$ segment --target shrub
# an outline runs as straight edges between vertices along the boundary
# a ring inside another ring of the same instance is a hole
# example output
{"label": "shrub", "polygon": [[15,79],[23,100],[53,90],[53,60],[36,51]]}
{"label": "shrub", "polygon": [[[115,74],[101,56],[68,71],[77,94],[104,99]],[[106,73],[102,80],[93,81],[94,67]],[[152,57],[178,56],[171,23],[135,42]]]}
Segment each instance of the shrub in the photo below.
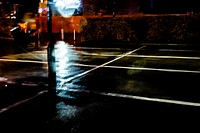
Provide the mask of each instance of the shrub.
{"label": "shrub", "polygon": [[119,18],[87,18],[88,25],[84,26],[81,35],[84,39],[86,41],[96,40],[97,41],[113,41],[119,40],[133,42],[138,42],[161,43],[199,43],[200,41],[200,37],[199,39],[200,33],[200,19],[199,15],[195,16],[168,16],[164,15],[166,16],[147,16]]}

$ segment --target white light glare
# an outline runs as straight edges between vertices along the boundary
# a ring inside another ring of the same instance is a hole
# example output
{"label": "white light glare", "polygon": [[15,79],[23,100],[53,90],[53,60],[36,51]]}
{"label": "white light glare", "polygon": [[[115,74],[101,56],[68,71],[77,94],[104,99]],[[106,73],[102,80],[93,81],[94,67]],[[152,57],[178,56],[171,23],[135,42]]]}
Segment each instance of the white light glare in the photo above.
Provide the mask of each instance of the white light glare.
{"label": "white light glare", "polygon": [[55,4],[55,6],[60,14],[64,17],[68,17],[74,15],[77,9],[78,12],[81,5],[81,0],[54,0]]}

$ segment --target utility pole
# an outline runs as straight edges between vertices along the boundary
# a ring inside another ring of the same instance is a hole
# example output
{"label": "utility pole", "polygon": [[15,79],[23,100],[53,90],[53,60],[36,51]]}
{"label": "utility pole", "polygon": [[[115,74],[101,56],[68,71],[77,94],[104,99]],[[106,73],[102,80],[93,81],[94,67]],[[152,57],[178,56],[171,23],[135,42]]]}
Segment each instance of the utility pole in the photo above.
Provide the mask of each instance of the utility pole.
{"label": "utility pole", "polygon": [[47,2],[48,9],[47,18],[47,30],[48,38],[49,42],[47,50],[48,58],[48,91],[50,95],[50,98],[54,101],[56,98],[56,66],[55,61],[54,46],[56,42],[55,43],[55,39],[52,34],[52,11],[51,6],[52,2],[53,1],[49,0]]}
{"label": "utility pole", "polygon": [[52,15],[51,2],[52,4],[51,0],[48,0],[47,3],[48,10],[47,17],[47,31],[49,39],[51,39],[52,35]]}

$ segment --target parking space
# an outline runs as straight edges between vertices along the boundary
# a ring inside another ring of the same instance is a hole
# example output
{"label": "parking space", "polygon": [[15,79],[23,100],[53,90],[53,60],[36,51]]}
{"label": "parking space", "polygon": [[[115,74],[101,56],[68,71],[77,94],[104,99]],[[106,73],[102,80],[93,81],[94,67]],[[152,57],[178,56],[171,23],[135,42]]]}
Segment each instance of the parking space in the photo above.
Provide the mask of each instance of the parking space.
{"label": "parking space", "polygon": [[[199,96],[198,81],[200,77],[200,50],[192,47],[168,45],[167,46],[159,45],[155,46],[147,45],[139,45],[132,48],[102,48],[80,47],[69,47],[71,51],[71,56],[76,57],[76,59],[68,58],[68,62],[71,62],[70,69],[67,70],[67,75],[71,76],[63,76],[57,77],[58,85],[58,96],[66,97],[62,90],[77,91],[88,91],[95,92],[100,94],[120,96],[128,97],[131,96],[139,96],[147,98],[158,98],[162,100],[170,100],[199,103],[200,101]],[[80,70],[79,72],[75,70]]]}
{"label": "parking space", "polygon": [[[130,48],[109,48],[83,47],[73,46],[64,42],[58,42],[55,46],[54,52],[55,58],[57,87],[57,102],[52,104],[52,97],[47,96],[48,75],[47,56],[47,50],[4,56],[0,59],[1,64],[0,79],[2,84],[0,84],[1,94],[1,117],[5,125],[14,126],[19,125],[17,131],[25,131],[24,125],[35,129],[34,131],[49,130],[49,132],[88,132],[123,131],[127,132],[132,131],[141,130],[141,127],[152,127],[147,130],[160,131],[160,129],[167,129],[171,130],[198,127],[196,122],[199,118],[199,109],[200,105],[199,90],[200,69],[199,59],[200,57],[199,52],[200,50],[192,47],[177,47],[165,45],[136,45]],[[47,118],[47,112],[53,113]],[[50,105],[54,107],[46,107]]]}
{"label": "parking space", "polygon": [[[200,102],[198,84],[200,77],[200,49],[196,47],[184,45],[135,45],[128,48],[117,48],[87,47],[80,47],[71,45],[61,41],[55,45],[56,70],[57,90],[57,95],[60,97],[69,98],[76,98],[68,92],[85,92],[87,93],[94,92],[99,95],[134,98],[141,98],[144,100],[147,98],[155,98],[161,100],[174,100],[172,102],[177,101],[197,103],[198,107]],[[6,68],[11,64],[14,66],[20,66],[19,69],[16,67],[11,68],[1,74],[4,77],[8,80],[14,80],[14,82],[20,80],[21,83],[25,84],[29,83],[37,85],[38,82],[32,81],[27,77],[40,77],[47,78],[47,50],[39,51],[6,56],[2,56],[1,63],[2,61],[2,68]],[[40,81],[40,85],[47,82]]]}

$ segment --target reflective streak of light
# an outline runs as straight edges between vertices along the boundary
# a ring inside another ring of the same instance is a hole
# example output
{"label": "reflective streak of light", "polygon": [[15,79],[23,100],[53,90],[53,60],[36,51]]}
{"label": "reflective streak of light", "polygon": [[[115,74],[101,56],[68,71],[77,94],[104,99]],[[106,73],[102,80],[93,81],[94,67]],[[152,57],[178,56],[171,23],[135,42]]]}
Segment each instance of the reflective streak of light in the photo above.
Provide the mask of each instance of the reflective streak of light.
{"label": "reflective streak of light", "polygon": [[[150,68],[145,68],[135,67],[131,67],[117,66],[103,66],[101,67],[110,68],[125,69],[139,70],[143,70],[156,71],[161,71],[170,72],[174,72],[189,73],[200,73],[200,71],[196,71],[184,70],[168,69],[164,69]],[[73,64],[77,66],[92,67],[97,67],[97,65],[92,65],[78,64]]]}
{"label": "reflective streak of light", "polygon": [[70,68],[72,63],[73,65],[73,60],[76,60],[77,56],[73,54],[75,53],[74,52],[73,49],[70,47],[71,46],[63,41],[58,41],[55,46],[55,61],[56,66],[55,71],[56,69],[56,84],[57,82],[56,89],[59,90],[66,90],[68,89],[66,85],[66,77],[68,77],[71,73],[75,73],[72,71],[76,71],[71,69]]}
{"label": "reflective streak of light", "polygon": [[68,48],[66,43],[62,41],[58,41],[55,46],[55,54],[56,70],[55,68],[56,72],[56,82],[57,84],[56,89],[62,89],[64,85],[64,83],[65,75],[66,77],[69,73],[68,65],[69,61],[69,55],[68,55],[69,53],[68,52],[69,48]]}

